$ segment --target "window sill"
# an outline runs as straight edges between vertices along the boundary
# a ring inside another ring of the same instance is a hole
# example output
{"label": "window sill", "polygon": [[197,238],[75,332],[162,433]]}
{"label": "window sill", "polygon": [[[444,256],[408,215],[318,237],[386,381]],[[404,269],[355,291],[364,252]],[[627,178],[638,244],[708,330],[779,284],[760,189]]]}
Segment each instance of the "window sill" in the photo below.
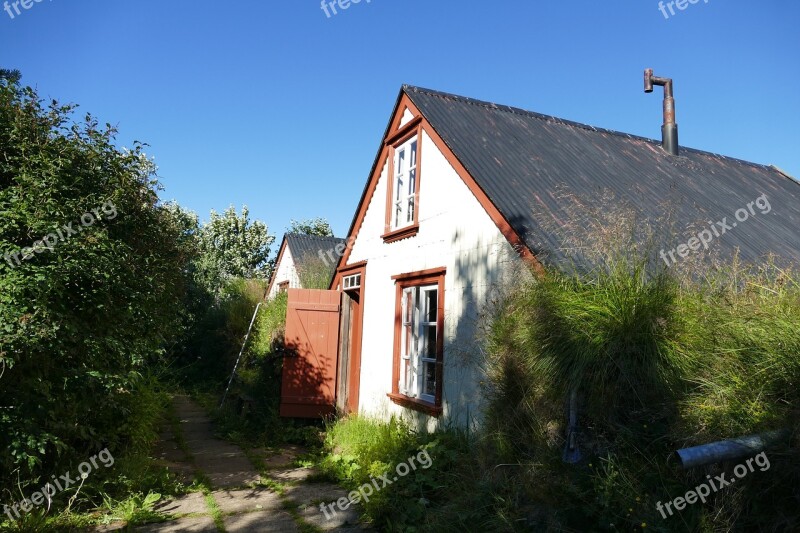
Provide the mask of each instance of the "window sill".
{"label": "window sill", "polygon": [[439,417],[442,413],[442,407],[408,397],[401,394],[393,393],[388,393],[387,395],[391,401],[401,406],[415,410],[434,417]]}
{"label": "window sill", "polygon": [[416,236],[419,230],[419,224],[414,224],[409,226],[392,231],[384,234],[382,238],[385,243],[389,243]]}

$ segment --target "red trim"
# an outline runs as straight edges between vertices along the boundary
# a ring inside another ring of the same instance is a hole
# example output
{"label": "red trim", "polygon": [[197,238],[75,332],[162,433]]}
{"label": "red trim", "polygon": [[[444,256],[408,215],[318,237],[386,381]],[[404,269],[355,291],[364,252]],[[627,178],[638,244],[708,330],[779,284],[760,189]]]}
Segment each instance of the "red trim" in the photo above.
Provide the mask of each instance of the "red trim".
{"label": "red trim", "polygon": [[[388,159],[388,167],[384,234],[382,237],[386,243],[410,237],[416,235],[419,225],[419,215],[420,189],[422,169],[422,116],[418,115],[411,121],[384,141],[384,145],[389,148]],[[415,183],[414,212],[414,220],[411,225],[391,230],[394,211],[393,195],[394,191],[394,170],[395,150],[400,146],[415,136],[417,137],[417,160]]]}
{"label": "red trim", "polygon": [[[350,347],[350,353],[348,375],[348,402],[346,407],[349,412],[357,413],[359,408],[361,363],[363,332],[363,317],[365,300],[367,275],[367,261],[363,261],[342,267],[337,271],[334,281],[337,289],[341,291],[341,282],[343,275],[361,274],[361,287],[357,289],[358,295],[354,318],[351,324],[352,332],[351,338],[353,343]],[[337,376],[336,381],[338,389],[339,377],[344,370],[340,367],[341,362],[339,358],[341,354],[337,354]],[[335,393],[338,402],[339,389]]]}
{"label": "red trim", "polygon": [[[365,185],[348,233],[348,240],[357,236],[361,228],[366,211],[371,200],[383,169],[387,164],[386,158],[389,150],[386,146],[382,144],[374,161],[370,172],[370,176]],[[391,115],[390,121],[384,133],[384,139],[388,138],[392,132],[398,129],[404,113],[407,108],[414,116],[421,116],[420,111],[411,101],[401,88]],[[339,259],[336,266],[347,264],[352,249],[351,245]]]}
{"label": "red trim", "polygon": [[420,278],[437,278],[446,274],[446,267],[441,267],[439,268],[435,268],[392,276],[391,280],[392,279],[396,281],[399,280],[403,281],[408,280],[412,280]]}
{"label": "red trim", "polygon": [[435,417],[439,417],[443,411],[442,407],[424,402],[395,393],[387,393],[387,397],[393,402],[404,407],[416,410]]}
{"label": "red trim", "polygon": [[341,267],[338,272],[348,272],[348,271],[357,269],[368,266],[367,265],[367,261],[359,261],[361,262],[354,263],[350,265],[346,265]]}
{"label": "red trim", "polygon": [[418,132],[418,127],[422,120],[422,116],[418,115],[387,138],[384,142],[385,145],[391,145],[395,146],[406,141]]}
{"label": "red trim", "polygon": [[[409,226],[402,228],[383,234],[381,237],[385,243],[389,243],[412,237],[417,235],[419,230],[419,225],[420,224],[416,223]],[[416,205],[416,199],[415,202]]]}

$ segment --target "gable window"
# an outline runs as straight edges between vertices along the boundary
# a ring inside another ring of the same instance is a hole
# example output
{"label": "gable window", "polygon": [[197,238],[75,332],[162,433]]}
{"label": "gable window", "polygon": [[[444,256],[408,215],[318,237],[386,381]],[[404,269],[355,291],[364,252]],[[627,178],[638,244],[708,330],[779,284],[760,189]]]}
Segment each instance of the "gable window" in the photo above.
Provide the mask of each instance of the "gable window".
{"label": "gable window", "polygon": [[386,243],[414,236],[417,232],[419,227],[420,156],[421,150],[420,144],[423,130],[421,117],[417,117],[401,127],[397,132],[385,141],[388,150],[388,180],[386,203],[385,233],[382,237]]}
{"label": "gable window", "polygon": [[395,276],[398,301],[396,307],[394,371],[391,399],[397,403],[432,414],[437,415],[441,412],[442,390],[444,303],[444,268]]}
{"label": "gable window", "polygon": [[391,229],[396,230],[406,227],[414,223],[415,219],[416,185],[417,172],[418,138],[414,136],[395,150],[394,164],[393,195],[393,208]]}
{"label": "gable window", "polygon": [[278,290],[280,293],[287,292],[289,288],[289,281],[283,281],[278,284]]}

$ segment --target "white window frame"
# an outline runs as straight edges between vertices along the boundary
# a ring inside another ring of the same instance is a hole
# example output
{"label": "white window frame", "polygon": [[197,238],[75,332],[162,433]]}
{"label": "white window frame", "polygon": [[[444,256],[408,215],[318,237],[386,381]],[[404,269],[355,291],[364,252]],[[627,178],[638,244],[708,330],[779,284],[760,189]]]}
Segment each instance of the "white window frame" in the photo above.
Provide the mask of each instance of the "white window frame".
{"label": "white window frame", "polygon": [[[435,405],[436,400],[435,389],[432,394],[424,394],[425,364],[433,364],[433,371],[435,377],[437,361],[436,353],[432,358],[423,356],[425,344],[424,328],[434,327],[433,342],[437,345],[439,333],[438,326],[438,320],[439,284],[410,286],[403,289],[401,307],[400,372],[398,387],[399,392],[411,398],[416,398]],[[431,303],[431,299],[427,297],[430,292],[436,293],[432,302],[436,309],[435,320],[431,321],[422,321],[423,317],[427,316],[430,312],[426,307]],[[408,306],[410,301],[412,306],[412,312],[409,320]],[[410,380],[408,375],[407,365],[411,367]],[[407,331],[411,332],[411,339],[407,338]]]}
{"label": "white window frame", "polygon": [[343,290],[350,290],[357,289],[361,287],[361,273],[343,277]]}
{"label": "white window frame", "polygon": [[[418,180],[418,161],[419,147],[418,136],[416,134],[394,149],[394,171],[391,210],[391,230],[404,228],[413,225],[415,220],[417,184]],[[407,158],[403,157],[407,154]]]}

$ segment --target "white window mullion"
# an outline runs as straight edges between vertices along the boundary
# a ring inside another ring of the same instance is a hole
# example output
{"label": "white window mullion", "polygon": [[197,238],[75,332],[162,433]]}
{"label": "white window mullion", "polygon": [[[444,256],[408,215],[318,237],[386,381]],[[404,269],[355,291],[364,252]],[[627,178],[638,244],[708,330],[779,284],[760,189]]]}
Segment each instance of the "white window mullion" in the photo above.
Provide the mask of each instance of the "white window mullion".
{"label": "white window mullion", "polygon": [[401,310],[402,314],[401,319],[401,358],[400,362],[401,368],[399,379],[399,391],[403,394],[408,395],[411,393],[408,381],[408,369],[411,364],[410,353],[410,349],[412,345],[412,339],[408,338],[407,333],[409,325],[407,321],[410,289],[404,289],[402,295]]}
{"label": "white window mullion", "polygon": [[424,347],[423,312],[424,299],[422,296],[422,291],[416,286],[414,294],[414,321],[415,325],[414,330],[416,334],[413,366],[414,370],[414,396],[419,397],[423,389],[422,380],[424,375],[422,367],[422,355]]}

